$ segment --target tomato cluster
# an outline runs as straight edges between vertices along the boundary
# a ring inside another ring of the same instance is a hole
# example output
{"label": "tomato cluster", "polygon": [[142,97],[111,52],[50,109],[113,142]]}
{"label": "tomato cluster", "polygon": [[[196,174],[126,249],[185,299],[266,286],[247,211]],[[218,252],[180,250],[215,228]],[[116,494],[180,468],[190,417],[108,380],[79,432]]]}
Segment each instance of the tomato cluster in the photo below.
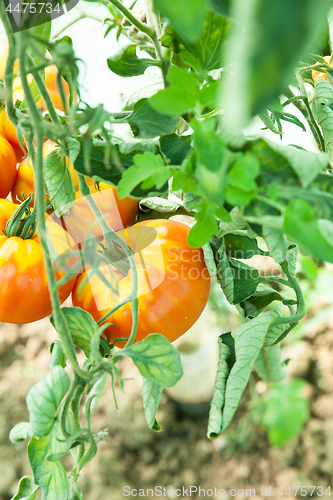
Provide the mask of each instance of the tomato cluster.
{"label": "tomato cluster", "polygon": [[[136,342],[153,333],[161,333],[172,342],[189,329],[199,317],[208,300],[210,281],[202,250],[190,247],[187,242],[188,226],[178,222],[167,220],[147,221],[135,224],[139,201],[132,198],[119,199],[116,188],[101,182],[97,187],[92,179],[87,179],[92,199],[103,215],[107,223],[123,240],[133,252],[138,282],[138,323]],[[18,222],[29,210],[27,205],[34,206],[30,196],[35,191],[34,174],[31,160],[21,148],[15,129],[3,109],[0,115],[0,321],[21,324],[35,321],[51,314],[52,308],[41,243],[35,229],[28,236],[22,229],[26,220]],[[61,303],[72,293],[73,304],[91,313],[97,322],[119,302],[125,302],[132,289],[133,281],[133,270],[127,265],[121,272],[117,263],[117,258],[103,240],[103,232],[87,201],[78,190],[78,177],[67,159],[76,190],[76,200],[60,220],[53,214],[46,214],[47,239],[50,246],[57,282],[69,272],[78,259],[73,257],[73,249],[78,254],[89,238],[101,245],[98,251],[103,254],[103,264],[96,269],[87,259],[79,276],[72,272],[67,281],[58,288],[58,295]],[[129,338],[132,328],[131,302],[127,302],[110,316],[106,321],[111,324],[105,331],[112,341]],[[45,69],[45,83],[56,108],[62,109],[62,102],[57,87],[57,71],[54,65]],[[14,78],[14,99],[24,99],[20,78]],[[57,146],[47,139],[42,147],[45,159]],[[4,73],[5,58],[0,53],[0,78]],[[63,81],[66,98],[68,97],[68,85]],[[36,105],[44,109],[44,104],[41,99]],[[116,283],[116,287],[106,285],[110,282]],[[11,193],[12,201],[5,199]],[[117,343],[118,347],[124,345],[124,341]],[[17,158],[21,161],[16,170]],[[14,232],[7,228],[16,226]]]}

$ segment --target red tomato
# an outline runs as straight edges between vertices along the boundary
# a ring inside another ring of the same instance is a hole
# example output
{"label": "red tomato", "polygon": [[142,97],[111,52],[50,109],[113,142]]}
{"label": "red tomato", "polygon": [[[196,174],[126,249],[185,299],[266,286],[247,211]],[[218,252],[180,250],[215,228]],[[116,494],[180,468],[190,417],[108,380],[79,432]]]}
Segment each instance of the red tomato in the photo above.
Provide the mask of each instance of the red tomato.
{"label": "red tomato", "polygon": [[[51,303],[41,244],[36,233],[31,239],[23,239],[19,237],[7,237],[5,233],[6,224],[18,206],[10,201],[0,199],[0,321],[17,324],[26,324],[43,318],[52,313]],[[70,251],[75,246],[73,241],[70,237],[59,225],[54,223],[51,219],[47,219],[47,227],[48,237],[54,249],[56,257]],[[76,275],[70,281],[60,287],[58,292],[61,303],[69,296],[75,283]],[[58,267],[55,272],[57,281],[64,277],[64,272]],[[68,264],[74,263],[72,259]]]}
{"label": "red tomato", "polygon": [[[86,179],[90,187],[91,197],[96,203],[111,228],[116,231],[134,224],[138,208],[138,200],[133,198],[128,198],[119,199],[116,188],[108,184],[101,182],[99,186],[100,190],[96,189],[92,179]],[[62,218],[63,226],[73,238],[76,244],[82,244],[90,234],[95,237],[103,240],[103,234],[100,226],[90,208],[85,198],[77,191],[75,203],[66,215]]]}
{"label": "red tomato", "polygon": [[[179,222],[168,220],[155,220],[141,222],[128,229],[118,233],[130,247],[134,255],[138,277],[139,318],[136,341],[140,341],[152,333],[160,333],[172,342],[185,333],[198,319],[207,303],[210,289],[210,276],[205,263],[202,249],[190,247],[186,240],[190,227]],[[112,292],[91,269],[82,274],[78,279],[72,294],[73,304],[91,313],[97,322],[112,308],[128,296],[132,288],[132,275],[131,271],[125,276],[117,275],[119,293]],[[127,303],[110,316],[106,321],[115,325],[108,327],[105,331],[112,341],[121,337],[128,338],[131,332],[132,323],[131,304]],[[110,266],[106,265],[99,268],[109,282],[113,278]],[[82,281],[89,276],[89,280],[82,288]],[[123,346],[125,342],[119,342],[117,346]]]}
{"label": "red tomato", "polygon": [[0,134],[0,198],[6,198],[11,190],[13,186],[15,180],[16,174],[16,158],[15,153],[12,147],[6,139]]}

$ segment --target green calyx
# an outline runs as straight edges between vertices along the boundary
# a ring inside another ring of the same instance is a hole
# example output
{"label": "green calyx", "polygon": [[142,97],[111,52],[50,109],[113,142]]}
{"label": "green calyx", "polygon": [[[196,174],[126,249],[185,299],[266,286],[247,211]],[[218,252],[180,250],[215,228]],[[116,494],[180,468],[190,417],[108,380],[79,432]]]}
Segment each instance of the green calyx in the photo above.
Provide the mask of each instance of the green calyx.
{"label": "green calyx", "polygon": [[19,237],[23,239],[30,239],[34,234],[36,230],[36,215],[35,211],[31,211],[29,205],[33,199],[33,194],[30,194],[28,198],[27,198],[20,204],[11,217],[7,222],[5,230],[5,235],[9,238],[14,236]]}

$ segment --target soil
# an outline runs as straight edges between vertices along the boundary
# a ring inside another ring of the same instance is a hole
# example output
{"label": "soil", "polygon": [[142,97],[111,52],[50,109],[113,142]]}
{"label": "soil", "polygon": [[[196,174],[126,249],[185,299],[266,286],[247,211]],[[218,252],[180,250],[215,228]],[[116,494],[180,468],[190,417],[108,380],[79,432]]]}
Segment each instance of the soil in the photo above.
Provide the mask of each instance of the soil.
{"label": "soil", "polygon": [[[284,493],[289,486],[302,485],[322,486],[326,492],[321,498],[329,498],[328,486],[332,489],[333,453],[333,309],[330,302],[317,297],[314,301],[308,320],[301,329],[295,332],[296,341],[285,345],[283,354],[290,359],[288,367],[291,377],[300,377],[307,381],[306,394],[310,401],[311,416],[299,436],[281,448],[270,446],[265,431],[260,426],[260,416],[250,408],[247,390],[230,429],[216,440],[211,441],[206,438],[208,415],[185,414],[176,403],[163,393],[157,419],[164,429],[159,433],[153,432],[146,425],[142,404],[141,378],[129,359],[124,359],[119,363],[123,377],[133,377],[125,385],[126,395],[117,388],[119,411],[115,409],[110,383],[92,416],[94,432],[108,427],[111,439],[100,443],[97,455],[82,471],[80,482],[85,500],[124,499],[124,486],[139,490],[144,488],[141,498],[155,498],[146,488],[165,487],[167,496],[162,498],[177,498],[171,489],[186,488],[179,498],[186,498],[191,486],[206,489],[206,498],[263,498],[263,490],[273,498],[283,498],[277,492],[281,486]],[[28,419],[25,398],[29,388],[48,371],[49,356],[48,345],[58,336],[46,318],[34,324],[21,326],[0,324],[0,500],[9,500],[16,492],[19,478],[25,475],[32,476],[26,453],[26,442],[14,445],[8,439],[9,430],[17,423]],[[255,385],[258,394],[266,393],[267,385],[259,380]],[[204,493],[199,494],[192,489],[192,498],[204,498]],[[303,498],[311,498],[311,490],[303,490]],[[221,488],[226,492],[225,496],[218,495]]]}

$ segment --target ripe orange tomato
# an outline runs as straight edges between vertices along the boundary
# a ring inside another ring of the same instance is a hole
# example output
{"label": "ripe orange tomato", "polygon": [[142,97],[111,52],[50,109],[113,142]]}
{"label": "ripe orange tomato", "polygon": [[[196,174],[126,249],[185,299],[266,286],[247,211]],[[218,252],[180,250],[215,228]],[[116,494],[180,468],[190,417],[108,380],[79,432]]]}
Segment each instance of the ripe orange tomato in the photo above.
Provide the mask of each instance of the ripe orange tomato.
{"label": "ripe orange tomato", "polygon": [[[4,109],[3,111],[0,112],[0,129],[1,133],[7,140],[13,148],[15,152],[18,163],[26,156],[27,150],[23,151],[20,146],[18,138],[16,129],[12,122],[9,119]],[[24,139],[23,141],[25,146]]]}
{"label": "ripe orange tomato", "polygon": [[[133,198],[127,197],[119,200],[116,188],[106,183],[100,182],[99,187],[100,190],[96,189],[92,179],[86,179],[90,188],[91,196],[98,206],[110,228],[116,231],[134,224],[138,208],[138,200]],[[91,210],[85,198],[77,191],[75,203],[69,211],[67,215],[63,216],[62,221],[63,226],[73,238],[76,244],[82,244],[90,234],[96,238],[103,239],[102,229]]]}
{"label": "ripe orange tomato", "polygon": [[[198,319],[207,303],[210,289],[210,276],[205,263],[202,249],[190,247],[186,240],[190,228],[182,223],[169,220],[154,220],[141,222],[128,229],[118,233],[131,249],[134,255],[138,277],[138,298],[139,304],[138,327],[135,340],[140,341],[152,333],[160,333],[172,342],[185,333]],[[132,275],[131,271],[125,276],[117,275],[119,294],[112,291],[90,268],[78,278],[72,294],[73,304],[89,312],[97,322],[112,308],[127,297],[132,288]],[[131,304],[127,303],[111,315],[106,321],[116,326],[108,326],[105,332],[112,341],[120,337],[128,338],[131,332],[132,323]],[[112,280],[111,266],[103,265],[99,269],[108,281]],[[89,280],[82,288],[82,283],[88,275]],[[117,346],[123,346],[125,342],[120,342]]]}
{"label": "ripe orange tomato", "polygon": [[[30,193],[34,194],[35,190],[35,184],[33,166],[30,157],[28,156],[21,162],[18,168],[16,178],[14,185],[12,189],[12,198],[14,202],[23,201],[22,192],[26,199]],[[46,140],[43,145],[43,157],[44,159],[56,148],[56,144],[50,140]],[[70,169],[73,179],[76,191],[78,188],[78,179],[75,171],[71,165],[67,157],[67,163]],[[33,206],[33,200],[29,206]]]}
{"label": "ripe orange tomato", "polygon": [[[19,237],[7,237],[5,233],[6,224],[18,206],[10,201],[0,199],[0,321],[5,322],[19,324],[29,323],[43,318],[52,313],[52,309],[41,244],[36,233],[29,239],[23,239]],[[71,250],[75,245],[71,238],[59,225],[54,223],[51,219],[46,219],[48,236],[57,256]],[[61,303],[69,296],[75,283],[76,275],[71,280],[59,288],[58,292]],[[56,270],[56,278],[58,282],[65,274],[59,266]],[[66,262],[69,266],[73,262]]]}
{"label": "ripe orange tomato", "polygon": [[[57,80],[58,71],[55,64],[45,67],[45,85],[49,92],[51,98],[56,109],[64,111],[62,100],[60,96]],[[15,126],[10,121],[5,112],[3,110],[4,116],[1,120],[3,123],[1,127],[1,132],[16,150],[17,147],[19,157],[25,156],[20,147]],[[7,57],[8,49],[8,41],[3,39],[0,43],[0,78],[3,79]],[[15,77],[13,83],[13,96],[14,102],[18,99],[23,101],[25,97],[20,77]],[[66,81],[62,77],[62,85],[66,99],[68,99],[69,93],[69,87]],[[36,104],[45,112],[46,107],[42,97]],[[14,66],[15,75],[19,73],[19,65],[17,60]],[[30,73],[28,77],[29,84],[34,80]]]}
{"label": "ripe orange tomato", "polygon": [[16,172],[16,158],[15,153],[12,147],[6,139],[0,134],[0,198],[6,198],[11,190],[13,186],[15,180]]}
{"label": "ripe orange tomato", "polygon": [[[315,83],[318,79],[324,78],[323,79],[327,80],[327,76],[326,72],[319,71],[313,70],[312,71],[312,78]],[[324,56],[324,59],[326,62],[328,64],[330,60],[330,56]],[[319,64],[321,63],[317,63],[315,64]]]}

